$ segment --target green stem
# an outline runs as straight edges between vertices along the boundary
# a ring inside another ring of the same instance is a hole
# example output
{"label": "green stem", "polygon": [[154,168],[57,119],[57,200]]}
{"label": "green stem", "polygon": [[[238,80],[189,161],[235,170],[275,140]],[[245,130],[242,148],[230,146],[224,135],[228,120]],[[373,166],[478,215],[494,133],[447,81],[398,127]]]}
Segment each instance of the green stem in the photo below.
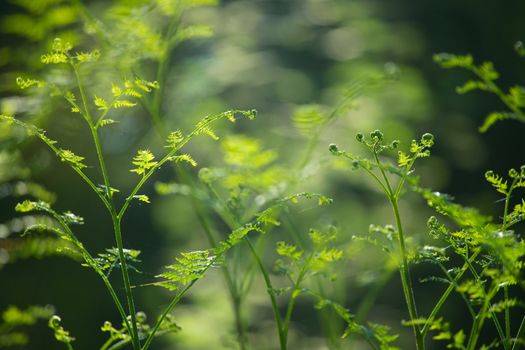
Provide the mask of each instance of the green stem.
{"label": "green stem", "polygon": [[[510,310],[508,304],[506,304],[505,311],[505,338],[506,336],[505,342],[506,346],[505,347],[507,350],[510,346],[511,336],[510,315]],[[508,301],[509,299],[508,287],[506,284],[504,287],[504,295],[505,301]]]}
{"label": "green stem", "polygon": [[121,225],[120,221],[115,212],[112,216],[114,228],[115,235],[121,268],[124,284],[126,297],[129,311],[131,319],[132,340],[133,346],[135,350],[140,350],[140,341],[138,333],[136,316],[136,312],[131,286],[129,275],[125,258],[122,238],[121,229]]}
{"label": "green stem", "polygon": [[112,199],[112,195],[109,178],[105,162],[97,129],[93,123],[93,119],[90,113],[84,88],[76,65],[72,64],[74,70],[84,109],[84,116],[90,128],[97,154],[97,156],[101,169],[102,175],[106,189],[106,195],[114,227],[115,236],[119,257],[125,290],[131,321],[131,334],[134,350],[140,350],[140,341],[136,321],[136,313],[127,266],[125,258],[120,223],[120,219],[117,214]]}
{"label": "green stem", "polygon": [[[164,310],[154,326],[150,332],[144,344],[140,350],[147,350],[154,338],[158,333],[158,331],[164,320],[171,311],[180,300],[185,293],[200,279],[198,278],[194,279],[183,288],[183,290],[178,293],[170,303]],[[208,269],[212,266],[222,257],[223,253],[216,255],[211,263],[209,264],[202,270],[201,274],[204,275]]]}
{"label": "green stem", "polygon": [[[506,195],[503,216],[503,220],[501,230],[506,230],[507,226],[507,219],[509,208],[511,195],[515,187],[519,177],[517,175],[513,180]],[[504,313],[505,323],[505,337],[504,341],[505,349],[509,349],[510,345],[511,332],[510,319],[510,310],[508,304],[506,304]],[[508,291],[508,287],[506,284],[504,287],[504,298],[506,302],[508,301],[509,295]],[[495,314],[491,317],[495,318]]]}
{"label": "green stem", "polygon": [[87,264],[100,276],[107,288],[128,330],[132,330],[127,320],[126,314],[122,305],[113,287],[103,271],[99,269],[90,253],[86,250],[77,238],[69,227],[58,214],[52,212],[53,216],[63,228],[70,236],[72,240],[76,243],[77,248],[81,250],[82,253]]}
{"label": "green stem", "polygon": [[[412,321],[418,320],[417,312],[410,273],[403,230],[397,200],[391,197],[391,204],[396,220],[396,224],[398,232],[399,245],[401,251],[402,263],[400,271],[403,288],[407,304],[410,317]],[[414,323],[413,328],[416,339],[416,346],[418,350],[422,350],[425,348],[423,335],[418,325]]]}
{"label": "green stem", "polygon": [[488,310],[490,306],[490,301],[494,295],[498,288],[493,288],[486,296],[482,307],[480,311],[476,317],[469,336],[469,340],[467,345],[466,350],[475,350],[479,337],[482,328],[485,320],[487,316]]}
{"label": "green stem", "polygon": [[477,67],[473,67],[469,69],[474,72],[477,76],[483,80],[485,84],[489,87],[489,89],[495,93],[508,108],[516,114],[516,116],[520,118],[522,122],[525,121],[525,115],[521,109],[515,105],[499,87],[491,80],[485,78],[484,74],[481,73]]}
{"label": "green stem", "polygon": [[280,350],[287,350],[286,336],[283,331],[283,325],[275,294],[273,286],[270,279],[269,275],[264,266],[259,256],[251,242],[247,236],[244,239],[252,253],[263,276],[263,278],[267,288],[267,292],[270,296],[272,309],[277,325],[280,345]]}
{"label": "green stem", "polygon": [[[502,343],[505,350],[508,350],[509,346],[507,341],[507,337],[506,337],[502,327],[496,314],[494,311],[489,311],[490,315],[494,323]],[[480,276],[478,273],[469,261],[467,261],[467,263],[471,272],[477,281],[481,283],[482,281]],[[491,304],[489,300],[488,308],[490,309],[492,305]],[[488,299],[488,295],[485,294],[484,297]],[[492,297],[489,298],[492,299]]]}
{"label": "green stem", "polygon": [[106,191],[106,196],[109,202],[112,209],[112,216],[114,213],[114,206],[112,202],[112,193],[108,174],[104,158],[102,151],[100,140],[98,135],[98,131],[93,127],[90,127],[95,145],[96,151],[100,166]]}
{"label": "green stem", "polygon": [[478,250],[473,253],[467,262],[465,262],[460,271],[456,276],[454,280],[454,283],[449,286],[445,291],[434,307],[427,319],[427,320],[421,331],[424,337],[425,336],[430,326],[439,312],[441,308],[451,293],[454,289],[457,283],[469,268],[469,264],[473,262],[480,253],[482,251],[478,249]]}
{"label": "green stem", "polygon": [[87,105],[87,100],[84,88],[82,83],[81,80],[79,72],[77,68],[77,65],[72,63],[71,65],[73,68],[74,73],[76,78],[78,87],[81,95],[81,99],[83,104],[84,110],[81,114],[89,125],[91,128],[93,125],[93,119],[92,119],[88,104]]}
{"label": "green stem", "polygon": [[[398,239],[401,256],[401,261],[400,272],[401,280],[410,318],[413,323],[413,329],[416,340],[416,346],[418,350],[422,350],[425,348],[423,335],[418,325],[413,321],[416,321],[418,317],[409,267],[407,250],[406,247],[404,234],[398,203],[398,195],[400,192],[400,186],[402,186],[402,181],[398,186],[395,193],[394,192],[387,176],[379,160],[377,153],[374,148],[373,153],[376,163],[382,175],[395,218],[398,235]],[[409,169],[413,163],[413,162],[406,167]],[[405,176],[401,177],[403,181]]]}
{"label": "green stem", "polygon": [[[239,345],[241,350],[245,350],[247,349],[245,329],[242,319],[241,311],[242,299],[242,295],[238,292],[238,288],[235,283],[234,279],[229,269],[226,260],[225,264],[221,267],[228,289],[234,312],[235,324]],[[197,214],[198,219],[205,232],[205,234],[210,245],[214,248],[218,247],[218,243],[212,232],[211,223],[209,223],[207,216],[204,211],[205,211],[199,204],[194,195],[191,197],[193,205]],[[191,182],[183,168],[178,169],[181,176],[187,183]],[[194,184],[190,184],[194,187]]]}
{"label": "green stem", "polygon": [[[293,286],[292,291],[291,297],[289,302],[285,316],[283,327],[281,331],[284,338],[285,348],[282,348],[282,343],[281,346],[282,350],[286,349],[287,345],[289,327],[293,309],[295,305],[295,301],[300,292],[299,287],[306,273],[306,267],[310,263],[306,261],[298,276]],[[309,256],[308,261],[312,258],[312,255]]]}
{"label": "green stem", "polygon": [[513,344],[512,350],[519,350],[519,349],[524,341],[525,333],[525,316],[524,316],[521,322],[518,332],[514,341],[514,346]]}
{"label": "green stem", "polygon": [[[267,271],[257,251],[247,236],[245,236],[244,240],[247,244],[251,252],[262,275],[267,288],[267,292],[271,299],[272,311],[277,324],[279,339],[281,350],[287,350],[286,337],[283,331],[283,325],[274,290],[271,280]],[[211,184],[207,184],[211,192],[217,199],[221,205],[222,209],[222,214],[221,216],[231,229],[233,229],[240,226],[232,212],[228,208],[223,199]]]}
{"label": "green stem", "polygon": [[[461,297],[464,301],[467,307],[472,318],[473,319],[475,318],[476,314],[472,306],[472,304],[468,297],[464,294],[466,293],[458,291]],[[443,273],[445,275],[452,286],[457,289],[458,285],[454,278],[453,279],[451,275],[445,266],[441,263],[439,263],[439,266]]]}
{"label": "green stem", "polygon": [[100,349],[101,350],[107,350],[114,342],[117,338],[113,337],[110,337],[102,346]]}

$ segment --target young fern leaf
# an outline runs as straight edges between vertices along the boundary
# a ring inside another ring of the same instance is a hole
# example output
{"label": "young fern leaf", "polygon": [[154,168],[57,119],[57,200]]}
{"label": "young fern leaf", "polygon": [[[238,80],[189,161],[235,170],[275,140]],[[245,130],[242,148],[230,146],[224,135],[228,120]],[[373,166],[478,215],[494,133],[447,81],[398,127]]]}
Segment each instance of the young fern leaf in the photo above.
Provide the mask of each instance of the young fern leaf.
{"label": "young fern leaf", "polygon": [[286,242],[280,241],[277,244],[276,250],[277,254],[281,256],[286,257],[295,261],[299,260],[301,256],[302,256],[304,252],[300,250],[299,250],[297,246],[287,244]]}
{"label": "young fern leaf", "polygon": [[175,264],[166,266],[167,271],[155,277],[165,279],[165,281],[156,283],[156,285],[166,288],[171,291],[175,291],[189,283],[195,280],[202,278],[209,267],[216,264],[217,257],[208,250],[199,250],[180,254],[180,257],[176,258],[177,263]]}
{"label": "young fern leaf", "polygon": [[169,160],[175,162],[173,163],[178,163],[185,162],[189,164],[194,167],[198,166],[197,165],[197,162],[188,154],[181,154],[183,155],[172,156]]}
{"label": "young fern leaf", "polygon": [[166,141],[167,145],[164,147],[169,148],[176,148],[178,144],[184,140],[183,134],[181,130],[175,130],[169,134]]}
{"label": "young fern leaf", "polygon": [[134,195],[133,198],[137,199],[142,202],[150,204],[151,202],[148,196],[146,195]]}
{"label": "young fern leaf", "polygon": [[228,236],[226,240],[219,242],[216,248],[208,250],[200,250],[192,252],[182,253],[180,257],[176,258],[177,264],[167,266],[167,271],[157,276],[159,278],[164,278],[164,281],[152,283],[155,285],[164,287],[172,291],[176,290],[203,277],[206,272],[210,267],[219,266],[224,255],[228,250],[242,242],[245,237],[251,232],[255,232],[264,233],[263,226],[271,224],[273,221],[267,221],[268,214],[277,208],[294,199],[301,197],[309,198],[322,197],[321,195],[308,193],[300,193],[283,198],[277,202],[271,207],[256,215],[254,220],[232,231]]}
{"label": "young fern leaf", "polygon": [[[476,90],[486,91],[497,95],[511,112],[491,112],[485,119],[479,131],[483,133],[489,130],[498,121],[511,119],[525,122],[525,112],[523,109],[525,106],[525,87],[516,85],[510,88],[508,92],[504,92],[495,82],[499,77],[499,73],[495,69],[492,62],[484,62],[479,65],[475,64],[471,55],[461,56],[443,53],[434,55],[434,61],[444,68],[455,68],[457,67],[465,69],[473,73],[479,80],[469,80],[462,86],[455,88],[458,93],[464,93]],[[515,47],[518,53],[522,52],[522,43],[518,42]]]}
{"label": "young fern leaf", "polygon": [[490,170],[485,173],[485,177],[488,182],[499,192],[505,195],[507,194],[508,188],[508,182],[505,180],[500,176],[494,173],[494,172]]}
{"label": "young fern leaf", "polygon": [[235,115],[240,115],[249,119],[253,120],[257,114],[256,110],[231,110],[219,114],[214,116],[207,116],[202,119],[197,123],[195,128],[191,135],[206,135],[210,137],[215,140],[218,140],[219,138],[215,133],[211,127],[212,123],[220,119],[225,118],[232,122],[236,122]]}
{"label": "young fern leaf", "polygon": [[65,162],[69,163],[70,166],[74,168],[82,169],[87,167],[86,165],[81,162],[85,159],[85,158],[81,156],[78,156],[71,151],[66,149],[59,149],[57,154],[62,161]]}
{"label": "young fern leaf", "polygon": [[46,84],[45,82],[28,78],[17,77],[16,79],[16,83],[20,89],[26,89],[28,88],[36,85],[36,87],[41,88],[45,86]]}
{"label": "young fern leaf", "polygon": [[[119,252],[117,248],[107,248],[105,253],[99,253],[97,258],[93,259],[99,269],[105,272],[108,278],[112,271],[116,267],[121,269],[121,263],[119,257]],[[130,249],[123,249],[127,269],[140,273],[142,272],[136,267],[133,265],[142,261],[137,257],[142,253],[138,250]],[[84,264],[83,266],[89,266]]]}
{"label": "young fern leaf", "polygon": [[154,89],[158,89],[159,85],[156,81],[152,82],[137,78],[133,81],[129,80],[125,80],[122,85],[113,83],[111,89],[111,93],[113,96],[112,100],[108,103],[107,101],[100,97],[95,96],[94,103],[98,110],[102,111],[95,125],[95,128],[106,126],[115,123],[114,120],[106,118],[107,114],[111,109],[128,108],[134,107],[138,104],[125,98],[126,97],[130,97],[134,99],[138,99],[142,98],[144,92],[149,93]]}
{"label": "young fern leaf", "polygon": [[[102,333],[103,332],[109,333],[109,338],[101,349],[119,349],[126,345],[130,344],[132,339],[127,328],[123,326],[120,328],[116,328],[110,321],[106,321],[101,328]],[[159,336],[169,333],[174,333],[180,331],[181,329],[170,314],[166,316],[166,317],[160,325],[158,330],[154,336]],[[141,311],[136,313],[137,329],[142,339],[148,337],[152,332],[151,326],[146,323],[147,317],[145,313]]]}
{"label": "young fern leaf", "polygon": [[95,96],[94,101],[93,101],[98,110],[102,110],[104,111],[109,109],[109,107],[107,103],[103,98]]}
{"label": "young fern leaf", "polygon": [[60,38],[56,38],[53,43],[51,52],[41,55],[41,62],[45,64],[55,64],[68,63],[70,59],[69,53],[73,47],[72,47],[71,43],[67,42],[63,42]]}
{"label": "young fern leaf", "polygon": [[500,121],[513,119],[515,120],[519,120],[518,116],[517,115],[513,113],[503,112],[491,112],[485,119],[483,123],[479,128],[479,132],[483,133],[487,132],[494,124]]}
{"label": "young fern leaf", "polygon": [[346,338],[353,334],[361,336],[365,340],[371,345],[373,349],[390,350],[400,350],[391,344],[400,336],[390,334],[390,328],[386,326],[370,323],[366,326],[358,323],[354,321],[354,317],[349,310],[338,303],[328,299],[324,298],[316,293],[308,292],[318,299],[315,308],[318,309],[331,308],[339,317],[345,321],[346,325],[342,338]]}
{"label": "young fern leaf", "polygon": [[154,161],[155,157],[151,151],[147,150],[138,150],[136,155],[133,159],[132,164],[138,167],[129,171],[134,172],[140,175],[145,176],[146,172],[158,163]]}
{"label": "young fern leaf", "polygon": [[75,342],[75,338],[70,335],[69,331],[66,331],[61,325],[61,319],[58,315],[53,315],[49,320],[48,325],[54,332],[55,339],[59,342],[66,344],[70,349],[70,345],[74,340]]}

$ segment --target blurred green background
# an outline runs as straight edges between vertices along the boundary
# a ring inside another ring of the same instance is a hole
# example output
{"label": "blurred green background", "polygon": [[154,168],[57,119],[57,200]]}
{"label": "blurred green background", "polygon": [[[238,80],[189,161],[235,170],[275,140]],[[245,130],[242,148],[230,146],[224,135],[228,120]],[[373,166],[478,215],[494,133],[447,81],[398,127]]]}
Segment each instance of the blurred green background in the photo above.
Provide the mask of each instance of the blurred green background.
{"label": "blurred green background", "polygon": [[[351,235],[367,232],[369,224],[388,224],[393,222],[386,202],[362,175],[331,161],[327,148],[333,141],[346,150],[359,151],[354,133],[381,128],[387,139],[399,138],[404,146],[427,130],[437,137],[432,159],[422,160],[416,169],[425,186],[454,195],[461,204],[478,206],[487,214],[498,215],[501,209],[500,198],[486,185],[482,174],[489,168],[504,174],[509,167],[520,167],[525,146],[522,125],[512,122],[498,124],[485,135],[476,130],[488,112],[503,109],[496,97],[477,92],[461,97],[453,90],[469,76],[466,72],[441,70],[431,59],[437,52],[472,53],[478,62],[491,59],[501,74],[500,85],[506,87],[525,80],[525,64],[511,49],[516,41],[525,39],[525,1],[468,1],[240,0],[187,9],[183,24],[209,24],[214,36],[187,40],[176,46],[166,62],[162,113],[166,127],[188,129],[203,116],[233,108],[258,109],[257,120],[217,128],[221,136],[240,134],[259,140],[262,148],[277,152],[276,164],[287,168],[300,162],[307,142],[294,125],[292,117],[299,107],[316,104],[323,110],[331,110],[354,83],[372,80],[381,82],[364,88],[352,106],[321,134],[306,168],[312,175],[294,187],[295,191],[320,192],[334,199],[332,207],[318,208],[309,203],[289,213],[299,232],[307,233],[309,227],[337,226],[348,253],[331,294],[354,313],[379,280],[387,278],[368,314],[367,320],[388,325],[401,334],[398,346],[409,350],[411,331],[399,323],[406,315],[398,274],[391,276],[382,253],[350,240]],[[58,99],[18,90],[14,81],[17,76],[44,76],[61,80],[61,73],[40,64],[40,55],[46,50],[57,35],[70,40],[85,50],[99,47],[103,58],[85,76],[89,89],[104,91],[112,81],[132,72],[147,80],[155,80],[160,47],[153,34],[169,26],[171,1],[88,1],[84,2],[4,0],[0,2],[0,111],[26,118],[47,129],[53,138],[95,164],[95,152],[84,124]],[[91,251],[97,252],[114,245],[110,217],[85,185],[38,142],[0,126],[0,306],[0,311],[12,304],[20,306],[52,304],[76,339],[79,349],[96,349],[104,340],[99,329],[105,320],[119,320],[111,300],[95,274],[66,257],[19,259],[8,253],[25,223],[15,220],[14,205],[21,199],[13,195],[14,183],[28,178],[56,194],[56,209],[72,211],[84,217],[87,224],[77,228],[77,234]],[[134,204],[124,222],[125,246],[142,250],[142,274],[132,276],[135,285],[150,282],[163,265],[171,263],[178,252],[209,246],[186,195],[156,196],[154,181],[173,181],[173,172],[166,167],[145,190],[153,204]],[[173,313],[184,331],[156,342],[155,349],[215,349],[234,348],[233,322],[226,290],[219,271],[211,271]],[[131,159],[139,147],[161,152],[160,138],[143,107],[117,116],[121,123],[102,132],[102,140],[114,186],[128,193],[137,177],[129,173]],[[277,340],[264,287],[257,275],[246,313],[250,341],[260,349],[277,349]],[[319,320],[307,297],[298,304],[290,346],[294,349],[324,349]],[[430,213],[416,196],[407,196],[403,209],[408,230],[417,240],[428,241],[425,223]],[[222,167],[225,137],[218,143],[202,139],[187,148],[202,167]],[[153,318],[170,299],[165,291],[146,287],[134,289],[140,308]],[[24,349],[60,349],[43,323],[29,330],[31,341]],[[422,312],[438,291],[433,283],[415,283]],[[459,300],[451,300],[446,309],[454,323],[460,326],[465,313]],[[270,241],[289,240],[285,226],[271,233]],[[342,348],[366,349],[357,339],[342,342]],[[426,265],[413,268],[415,279],[428,273]],[[275,258],[269,242],[265,255],[269,267]],[[108,36],[100,35],[100,25]],[[392,79],[381,80],[385,73]]]}

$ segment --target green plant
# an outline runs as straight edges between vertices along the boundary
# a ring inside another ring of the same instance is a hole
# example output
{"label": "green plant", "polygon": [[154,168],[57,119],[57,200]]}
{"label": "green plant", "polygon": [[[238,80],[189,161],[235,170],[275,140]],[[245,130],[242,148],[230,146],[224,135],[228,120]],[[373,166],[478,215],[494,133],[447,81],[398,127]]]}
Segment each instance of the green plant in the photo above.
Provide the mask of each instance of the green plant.
{"label": "green plant", "polygon": [[[17,211],[24,213],[31,212],[44,212],[54,220],[52,225],[39,224],[35,226],[29,227],[27,231],[48,231],[70,244],[70,249],[79,256],[85,266],[90,267],[100,276],[109,292],[121,316],[124,327],[117,336],[112,335],[109,340],[132,343],[134,349],[147,349],[156,334],[167,330],[174,331],[178,329],[169,322],[168,314],[182,296],[229,248],[238,243],[239,236],[246,235],[251,229],[233,233],[214,253],[205,264],[199,264],[198,255],[188,254],[185,260],[179,260],[179,265],[183,267],[179,272],[180,281],[185,287],[177,295],[151,328],[144,325],[145,318],[139,320],[134,301],[129,274],[131,263],[136,262],[140,251],[124,249],[121,228],[121,223],[127,209],[134,200],[149,202],[148,196],[138,193],[154,172],[167,162],[179,162],[183,161],[195,166],[195,162],[188,154],[180,154],[180,150],[194,136],[203,134],[213,136],[212,124],[221,119],[227,119],[233,122],[238,114],[253,120],[255,111],[229,111],[213,116],[208,116],[201,120],[190,133],[184,135],[178,130],[169,135],[167,142],[168,152],[159,160],[155,162],[155,156],[149,150],[139,150],[132,163],[137,167],[131,170],[139,175],[140,179],[129,195],[124,198],[120,208],[115,205],[118,190],[111,186],[99,137],[99,128],[105,127],[116,122],[106,117],[113,109],[133,107],[137,104],[129,98],[137,98],[158,88],[158,83],[136,79],[132,81],[126,80],[121,84],[113,84],[111,90],[112,97],[109,102],[101,97],[95,96],[92,102],[98,111],[98,116],[93,113],[81,77],[81,67],[84,63],[96,61],[99,56],[98,51],[72,53],[72,45],[57,38],[50,52],[42,56],[42,63],[47,64],[67,65],[71,70],[75,77],[80,98],[78,103],[74,92],[64,87],[53,84],[47,84],[54,94],[62,96],[71,106],[71,112],[80,114],[89,128],[97,154],[104,185],[97,186],[84,171],[86,167],[84,157],[76,155],[72,151],[58,147],[57,142],[47,137],[45,131],[10,116],[1,115],[2,121],[24,128],[27,132],[40,138],[56,155],[63,162],[70,166],[94,192],[107,209],[112,219],[116,243],[117,247],[109,250],[97,258],[92,256],[73,232],[71,225],[84,223],[82,218],[70,212],[59,213],[51,208],[50,204],[43,201],[33,201],[27,200],[17,205]],[[120,268],[126,295],[127,311],[117,295],[113,286],[109,279],[109,274],[115,265]],[[73,338],[58,325],[59,319],[55,318],[49,322],[58,340],[65,343],[71,349]],[[17,82],[21,88],[28,88],[32,86],[44,87],[46,83],[37,80],[19,78]],[[197,262],[197,269],[183,268]],[[107,349],[111,342],[102,347]],[[117,348],[115,344],[111,348]]]}
{"label": "green plant", "polygon": [[[384,193],[391,205],[396,226],[371,226],[370,235],[357,238],[379,246],[386,252],[395,256],[398,266],[410,320],[403,323],[413,329],[416,349],[425,349],[427,345],[426,338],[429,332],[436,332],[432,339],[447,342],[447,348],[462,349],[492,348],[519,349],[523,343],[525,317],[513,331],[511,313],[512,309],[523,307],[522,303],[511,295],[512,289],[525,290],[522,278],[523,258],[525,254],[525,242],[510,228],[523,221],[523,200],[511,208],[511,200],[516,190],[524,186],[525,167],[510,170],[507,179],[488,170],[485,175],[486,179],[499,193],[504,195],[504,206],[501,223],[482,215],[476,209],[464,207],[453,202],[452,197],[423,188],[411,170],[416,160],[430,156],[429,148],[435,143],[432,134],[424,134],[420,141],[412,140],[409,152],[399,151],[396,166],[379,158],[382,152],[397,149],[399,141],[385,142],[381,131],[375,130],[368,138],[359,132],[356,137],[372,154],[372,158],[368,159],[338,149],[336,145],[329,145],[332,154],[350,159],[354,169],[360,169],[369,175]],[[498,76],[491,63],[474,66],[472,56],[435,55],[435,60],[445,68],[458,67],[466,68],[478,76],[481,81],[470,81],[456,90],[460,93],[478,89],[495,93],[513,113],[494,113],[488,116],[480,130],[484,132],[497,121],[510,118],[519,120],[523,119],[520,93],[523,88],[515,85],[506,95],[494,82]],[[419,193],[436,212],[448,217],[457,225],[457,229],[449,229],[434,216],[427,221],[431,237],[442,242],[442,246],[420,245],[416,236],[407,238],[403,228],[399,203],[400,195],[409,190]],[[424,262],[438,266],[444,277],[428,276],[421,281],[428,282],[440,282],[448,285],[427,316],[423,318],[417,308],[409,265]],[[438,317],[444,304],[454,291],[463,299],[472,318],[471,326],[452,331],[452,325],[446,320],[446,316]],[[489,319],[499,336],[487,344],[479,345],[482,330]],[[519,42],[516,46],[518,53],[524,55]],[[462,261],[462,265],[456,265],[457,257]]]}
{"label": "green plant", "polygon": [[[474,58],[470,55],[456,55],[444,53],[434,55],[434,61],[444,68],[462,68],[474,74],[476,78],[475,80],[469,80],[461,86],[456,87],[456,92],[460,94],[464,94],[472,91],[479,90],[495,94],[507,108],[510,111],[501,111],[491,112],[485,119],[483,123],[479,128],[480,132],[484,133],[497,122],[504,120],[513,120],[525,122],[525,87],[518,85],[511,86],[506,93],[495,81],[501,76],[495,68],[493,63],[489,61],[484,62],[478,65],[474,63]],[[515,49],[519,56],[525,57],[525,52],[522,42],[516,42]]]}
{"label": "green plant", "polygon": [[24,332],[23,327],[31,326],[41,319],[48,319],[54,314],[54,309],[49,306],[41,307],[43,306],[32,306],[22,310],[15,306],[12,305],[2,312],[2,323],[0,323],[0,347],[13,347],[27,344],[29,340],[28,335]]}
{"label": "green plant", "polygon": [[[370,133],[370,137],[366,138],[362,133],[358,133],[356,137],[357,141],[363,144],[372,154],[372,160],[364,158],[339,150],[335,144],[330,145],[330,150],[334,155],[346,157],[352,161],[352,165],[357,169],[363,169],[380,186],[391,205],[396,225],[396,229],[385,230],[386,236],[389,240],[396,240],[398,244],[397,250],[389,250],[396,254],[405,298],[411,322],[419,318],[413,290],[413,284],[410,272],[409,262],[412,254],[407,246],[405,233],[403,229],[401,214],[399,208],[399,201],[405,185],[410,178],[412,168],[416,160],[430,155],[429,149],[434,143],[434,136],[427,133],[422,136],[420,142],[412,140],[409,153],[400,151],[397,166],[381,162],[379,156],[382,152],[398,148],[399,141],[395,140],[390,143],[385,143],[383,133],[377,130]],[[418,350],[424,348],[424,333],[417,324],[412,324]],[[387,174],[397,175],[400,179],[394,185]]]}
{"label": "green plant", "polygon": [[[523,331],[521,324],[515,338],[511,338],[510,309],[521,304],[515,299],[510,298],[508,288],[520,283],[521,259],[525,253],[523,241],[515,237],[508,228],[522,220],[522,204],[518,204],[513,211],[509,212],[509,201],[514,190],[523,186],[523,171],[510,170],[511,184],[491,171],[486,174],[487,179],[498,191],[506,196],[502,223],[496,225],[473,209],[465,208],[451,202],[448,196],[421,188],[411,171],[416,159],[430,156],[429,149],[435,143],[432,134],[424,134],[420,141],[412,141],[409,153],[399,152],[397,165],[384,162],[378,157],[381,152],[397,148],[399,142],[384,143],[382,132],[375,130],[368,139],[362,134],[357,134],[357,140],[366,146],[373,156],[371,160],[340,150],[334,145],[330,146],[331,153],[351,159],[354,169],[362,169],[381,187],[392,207],[396,226],[379,227],[371,230],[382,234],[381,239],[369,241],[382,247],[384,251],[396,255],[410,320],[404,323],[413,328],[417,349],[425,349],[425,339],[430,330],[438,332],[433,339],[448,341],[448,347],[458,349],[478,349],[479,335],[486,319],[491,318],[500,338],[481,348],[500,346],[506,349],[519,348]],[[438,213],[449,216],[459,225],[460,231],[450,231],[433,216],[428,220],[431,236],[445,243],[443,247],[420,246],[411,239],[412,244],[407,247],[407,238],[403,230],[401,214],[399,210],[399,199],[404,190],[405,186],[421,194]],[[426,318],[418,313],[409,263],[429,261],[440,267],[445,277],[429,277],[424,280],[443,282],[449,285]],[[444,303],[453,291],[459,294],[465,302],[473,320],[471,330],[463,328],[453,334],[447,321],[437,317]],[[454,255],[460,256],[465,263],[461,266],[446,266]],[[501,325],[497,313],[504,313],[504,329]],[[397,184],[392,185],[391,175],[399,177]],[[504,296],[500,300],[494,301],[497,295],[503,291]],[[468,279],[464,276],[467,271],[471,274]],[[393,246],[396,240],[399,247]]]}

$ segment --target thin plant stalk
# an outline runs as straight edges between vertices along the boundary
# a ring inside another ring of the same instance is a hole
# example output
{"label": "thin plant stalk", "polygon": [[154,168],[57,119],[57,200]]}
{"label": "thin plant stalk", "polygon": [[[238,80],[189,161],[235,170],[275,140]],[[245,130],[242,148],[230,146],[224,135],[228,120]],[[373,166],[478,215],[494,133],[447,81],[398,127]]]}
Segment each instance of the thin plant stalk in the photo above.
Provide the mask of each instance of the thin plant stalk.
{"label": "thin plant stalk", "polygon": [[[413,324],[413,329],[416,340],[416,346],[418,350],[422,350],[425,349],[424,338],[420,328],[415,321],[416,321],[418,317],[415,299],[413,292],[412,282],[409,267],[408,258],[402,222],[398,204],[399,197],[406,175],[402,177],[395,191],[393,190],[389,180],[380,162],[377,153],[374,149],[374,158],[383,178],[384,182],[383,188],[385,189],[395,217],[396,224],[398,235],[398,240],[401,256],[401,261],[400,272],[403,289],[408,309],[410,318]],[[405,173],[407,175],[414,162],[414,160],[406,167]]]}
{"label": "thin plant stalk", "polygon": [[90,113],[85,92],[80,75],[76,66],[72,64],[74,70],[84,109],[84,115],[90,129],[95,146],[105,186],[106,194],[110,209],[114,230],[123,280],[128,307],[131,320],[131,335],[134,350],[140,350],[140,341],[137,328],[136,313],[129,275],[125,259],[120,222],[120,218],[117,214],[112,199],[112,193],[108,174],[104,157],[102,152],[100,140],[98,135],[98,131],[93,123],[93,119]]}

